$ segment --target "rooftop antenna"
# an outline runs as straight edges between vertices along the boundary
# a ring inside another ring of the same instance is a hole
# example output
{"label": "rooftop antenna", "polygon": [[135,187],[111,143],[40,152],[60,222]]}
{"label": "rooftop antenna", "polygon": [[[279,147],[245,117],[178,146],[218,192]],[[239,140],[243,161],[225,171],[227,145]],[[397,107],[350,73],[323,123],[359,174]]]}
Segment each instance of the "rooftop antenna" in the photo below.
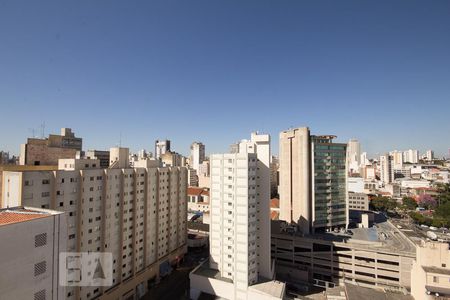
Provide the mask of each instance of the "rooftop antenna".
{"label": "rooftop antenna", "polygon": [[120,133],[119,142],[119,147],[121,147],[122,135],[121,131]]}
{"label": "rooftop antenna", "polygon": [[32,128],[27,129],[32,133],[32,137],[35,138],[35,130],[36,129]]}
{"label": "rooftop antenna", "polygon": [[41,126],[41,130],[42,138],[43,140],[45,136],[45,121],[41,124],[40,128]]}

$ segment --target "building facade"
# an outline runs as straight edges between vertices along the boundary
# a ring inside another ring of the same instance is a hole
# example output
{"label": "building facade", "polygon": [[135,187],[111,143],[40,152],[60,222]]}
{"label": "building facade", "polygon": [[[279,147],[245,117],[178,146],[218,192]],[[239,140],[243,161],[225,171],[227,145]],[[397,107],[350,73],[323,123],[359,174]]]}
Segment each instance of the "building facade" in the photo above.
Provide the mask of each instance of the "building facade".
{"label": "building facade", "polygon": [[[411,269],[415,256],[414,245],[404,237],[399,236],[397,240],[401,245],[388,246],[378,241],[353,241],[351,237],[346,240],[329,239],[312,235],[303,236],[283,230],[280,222],[274,221],[272,225],[272,256],[276,261],[276,272],[279,280],[308,282],[321,287],[331,287],[345,283],[350,283],[365,287],[376,288],[406,292],[411,289]],[[391,232],[396,230],[393,226],[389,226],[388,231]]]}
{"label": "building facade", "polygon": [[357,193],[349,192],[348,199],[349,199],[348,204],[349,202],[348,208],[354,210],[365,210],[363,211],[369,210],[369,198],[367,194],[361,193]]}
{"label": "building facade", "polygon": [[450,251],[448,243],[429,242],[421,244],[417,246],[417,259],[414,261],[412,269],[412,285],[411,293],[415,299],[422,299],[426,300],[437,299],[450,299]]}
{"label": "building facade", "polygon": [[26,207],[13,207],[0,210],[0,299],[23,299],[52,300],[65,299],[65,288],[59,285],[59,275],[58,271],[59,261],[59,253],[66,251],[67,243],[67,230],[66,215],[60,212]]}
{"label": "building facade", "polygon": [[347,158],[348,168],[347,168],[350,174],[359,174],[360,170],[361,160],[361,147],[359,141],[356,139],[350,139],[348,143],[347,150]]}
{"label": "building facade", "polygon": [[119,168],[120,156],[111,168],[105,169],[99,168],[99,160],[82,159],[61,160],[59,169],[55,171],[34,171],[4,172],[3,198],[2,205],[10,205],[14,204],[53,209],[66,212],[68,221],[68,251],[85,252],[111,252],[113,257],[113,285],[109,287],[71,287],[66,290],[66,299],[120,299],[130,297],[140,297],[147,290],[147,281],[158,276],[160,265],[167,262],[171,263],[182,258],[186,251],[187,187],[187,169],[177,167],[151,167]]}
{"label": "building facade", "polygon": [[91,159],[98,159],[100,162],[100,167],[103,168],[108,168],[110,163],[110,151],[96,150],[87,150],[85,153],[85,157]]}
{"label": "building facade", "polygon": [[82,138],[75,137],[75,135],[70,128],[61,128],[61,135],[56,135],[50,134],[48,138],[43,139],[33,138],[28,138],[27,143],[21,145],[20,154],[20,165],[58,165],[58,159],[71,158],[75,158],[77,152],[82,151]]}
{"label": "building facade", "polygon": [[191,145],[190,149],[191,153],[190,158],[190,165],[193,169],[197,171],[198,175],[200,172],[200,166],[205,159],[205,145],[200,142],[193,142]]}
{"label": "building facade", "polygon": [[345,227],[348,222],[347,197],[346,144],[333,143],[334,136],[312,136],[307,127],[280,132],[280,184],[279,188],[280,198],[280,219],[297,225],[302,232],[307,233],[324,230],[328,228],[339,227]]}
{"label": "building facade", "polygon": [[198,291],[204,292],[228,299],[255,299],[256,295],[260,295],[261,299],[281,299],[284,294],[284,284],[273,281],[274,271],[270,255],[270,136],[265,134],[252,133],[250,140],[242,140],[239,145],[239,153],[227,154],[215,154],[210,157],[211,175],[210,206],[210,256],[207,269],[202,265],[190,273],[191,285],[191,298],[198,298]]}
{"label": "building facade", "polygon": [[155,143],[155,157],[156,159],[160,159],[161,155],[166,154],[164,153],[169,152],[171,151],[170,140],[156,140]]}
{"label": "building facade", "polygon": [[382,156],[380,156],[380,180],[385,184],[389,184],[393,182],[394,180],[393,156],[389,155],[390,154],[386,154]]}

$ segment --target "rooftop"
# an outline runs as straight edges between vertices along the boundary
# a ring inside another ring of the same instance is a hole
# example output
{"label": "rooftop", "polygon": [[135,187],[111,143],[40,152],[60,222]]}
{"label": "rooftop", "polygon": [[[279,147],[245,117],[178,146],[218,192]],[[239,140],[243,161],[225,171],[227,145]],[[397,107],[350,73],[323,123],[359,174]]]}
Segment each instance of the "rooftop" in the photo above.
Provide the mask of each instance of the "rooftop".
{"label": "rooftop", "polygon": [[195,270],[193,272],[194,274],[210,278],[212,278],[230,283],[234,282],[231,279],[225,278],[221,276],[219,271],[214,269],[209,268],[209,259],[207,259]]}
{"label": "rooftop", "polygon": [[444,275],[449,275],[450,277],[450,269],[446,268],[443,268],[431,266],[422,266],[423,270],[428,273],[432,273]]}
{"label": "rooftop", "polygon": [[252,289],[262,293],[266,295],[270,295],[274,297],[279,299],[283,298],[285,291],[285,283],[279,281],[266,279],[259,278],[259,282],[253,285],[249,286],[249,289]]}
{"label": "rooftop", "polygon": [[192,196],[198,196],[202,195],[205,196],[209,196],[209,192],[208,189],[196,187],[188,187],[187,191],[187,195]]}
{"label": "rooftop", "polygon": [[312,239],[343,243],[351,245],[362,250],[395,253],[402,253],[408,255],[415,255],[416,251],[415,245],[392,224],[386,220],[381,222],[377,222],[374,227],[368,228],[361,228],[349,229],[354,235],[350,235],[345,233],[336,233],[332,232],[304,235],[300,232],[295,233],[283,231],[280,226],[282,222],[278,221],[272,221],[272,234],[289,235],[294,235],[299,237]]}
{"label": "rooftop", "polygon": [[279,199],[275,198],[272,198],[270,201],[270,207],[273,208],[278,208],[280,207],[280,203]]}
{"label": "rooftop", "polygon": [[12,208],[0,209],[0,226],[10,224],[18,223],[46,217],[53,215],[49,212],[44,210],[22,207],[16,207]]}

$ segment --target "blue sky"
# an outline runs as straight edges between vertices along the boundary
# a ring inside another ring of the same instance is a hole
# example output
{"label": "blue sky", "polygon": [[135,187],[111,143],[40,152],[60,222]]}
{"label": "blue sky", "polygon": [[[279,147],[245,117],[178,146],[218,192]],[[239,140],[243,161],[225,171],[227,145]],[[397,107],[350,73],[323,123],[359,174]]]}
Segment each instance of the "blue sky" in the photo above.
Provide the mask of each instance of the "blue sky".
{"label": "blue sky", "polygon": [[118,144],[122,135],[122,144],[136,150],[143,148],[152,150],[155,138],[170,138],[176,151],[187,154],[190,142],[197,140],[205,142],[208,153],[226,151],[230,142],[248,137],[251,131],[257,130],[272,134],[274,152],[278,152],[278,132],[290,127],[309,126],[314,134],[335,134],[341,142],[356,136],[365,150],[374,155],[392,149],[433,149],[439,154],[447,154],[450,146],[450,1],[362,1],[264,1],[198,0],[170,1],[12,1],[0,1],[0,117],[2,125],[0,132],[0,148],[18,153],[20,144],[45,120],[46,134],[59,132],[59,127],[70,127],[83,138],[84,148],[105,149]]}

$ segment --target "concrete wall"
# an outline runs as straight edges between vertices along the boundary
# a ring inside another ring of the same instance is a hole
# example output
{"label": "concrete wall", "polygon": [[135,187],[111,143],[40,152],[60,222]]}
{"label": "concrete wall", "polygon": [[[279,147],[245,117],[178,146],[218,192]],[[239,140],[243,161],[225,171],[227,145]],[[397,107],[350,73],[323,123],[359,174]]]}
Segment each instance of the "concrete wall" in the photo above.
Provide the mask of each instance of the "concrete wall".
{"label": "concrete wall", "polygon": [[[18,223],[2,225],[0,229],[0,299],[35,299],[35,295],[40,292],[45,294],[46,299],[64,299],[65,293],[65,288],[58,285],[58,268],[59,252],[66,251],[66,222],[64,214],[57,214]],[[36,247],[35,242],[35,237],[40,234],[46,234],[46,244],[42,246]],[[35,276],[35,264],[44,262],[46,271],[42,274]]]}

